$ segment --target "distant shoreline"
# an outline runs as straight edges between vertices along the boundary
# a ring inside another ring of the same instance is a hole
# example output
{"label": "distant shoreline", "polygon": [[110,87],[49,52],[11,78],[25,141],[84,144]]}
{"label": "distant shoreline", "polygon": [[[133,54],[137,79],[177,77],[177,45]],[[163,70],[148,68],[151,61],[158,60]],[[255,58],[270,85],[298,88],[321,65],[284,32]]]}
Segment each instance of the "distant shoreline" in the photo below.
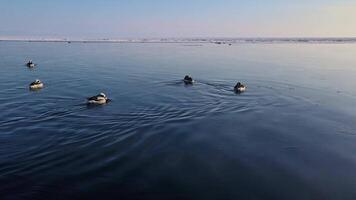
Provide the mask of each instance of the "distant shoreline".
{"label": "distant shoreline", "polygon": [[74,40],[68,39],[5,39],[0,39],[0,41],[11,42],[44,42],[79,43],[207,43],[222,44],[245,43],[356,43],[356,37],[352,37],[350,38],[184,38],[180,39],[174,38],[152,39],[72,39]]}

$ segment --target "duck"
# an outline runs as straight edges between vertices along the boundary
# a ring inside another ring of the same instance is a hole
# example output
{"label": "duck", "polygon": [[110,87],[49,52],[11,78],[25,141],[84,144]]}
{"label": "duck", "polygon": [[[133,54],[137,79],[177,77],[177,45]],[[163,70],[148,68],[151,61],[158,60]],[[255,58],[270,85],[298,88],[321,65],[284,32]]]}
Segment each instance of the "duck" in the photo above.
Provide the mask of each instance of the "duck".
{"label": "duck", "polygon": [[27,64],[26,65],[30,68],[36,67],[35,66],[35,64],[31,61],[33,60],[29,60]]}
{"label": "duck", "polygon": [[44,86],[44,85],[40,80],[36,79],[34,82],[30,83],[29,88],[30,86],[31,91],[32,90],[42,89]]}
{"label": "duck", "polygon": [[110,101],[104,93],[102,93],[98,94],[98,95],[87,98],[88,101],[87,102],[88,104],[93,105],[102,105],[108,103]]}
{"label": "duck", "polygon": [[243,92],[246,90],[246,86],[242,84],[239,82],[235,85],[234,89],[236,93],[237,91],[238,93]]}
{"label": "duck", "polygon": [[186,75],[183,80],[185,84],[193,84],[195,81],[192,79],[193,78],[188,75]]}

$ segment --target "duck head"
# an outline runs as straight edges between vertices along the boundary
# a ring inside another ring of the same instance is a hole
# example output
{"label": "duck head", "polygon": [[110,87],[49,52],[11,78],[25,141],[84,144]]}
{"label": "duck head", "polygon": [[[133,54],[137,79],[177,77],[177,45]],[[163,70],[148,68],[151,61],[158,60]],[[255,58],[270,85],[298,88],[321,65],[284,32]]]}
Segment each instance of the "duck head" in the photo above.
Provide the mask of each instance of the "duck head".
{"label": "duck head", "polygon": [[105,98],[106,98],[106,95],[104,93],[100,93],[98,96]]}
{"label": "duck head", "polygon": [[243,85],[239,82],[238,82],[235,87],[236,88],[238,88],[242,86]]}

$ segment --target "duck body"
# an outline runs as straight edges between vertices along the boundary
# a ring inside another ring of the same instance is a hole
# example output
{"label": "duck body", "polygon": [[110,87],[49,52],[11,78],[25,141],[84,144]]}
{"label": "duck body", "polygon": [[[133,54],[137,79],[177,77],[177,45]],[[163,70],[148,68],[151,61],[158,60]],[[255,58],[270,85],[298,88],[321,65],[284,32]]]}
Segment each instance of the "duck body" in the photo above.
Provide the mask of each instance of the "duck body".
{"label": "duck body", "polygon": [[101,105],[105,104],[109,102],[109,100],[105,94],[104,93],[100,93],[100,94],[88,98],[87,104],[92,105]]}
{"label": "duck body", "polygon": [[195,81],[191,78],[193,77],[191,77],[187,75],[186,75],[183,80],[185,84],[193,84]]}
{"label": "duck body", "polygon": [[240,93],[246,91],[246,86],[242,84],[239,82],[235,85],[234,89],[236,93],[237,92]]}
{"label": "duck body", "polygon": [[38,80],[36,80],[29,85],[30,89],[34,90],[41,89],[45,86],[44,85],[41,81],[37,79]]}

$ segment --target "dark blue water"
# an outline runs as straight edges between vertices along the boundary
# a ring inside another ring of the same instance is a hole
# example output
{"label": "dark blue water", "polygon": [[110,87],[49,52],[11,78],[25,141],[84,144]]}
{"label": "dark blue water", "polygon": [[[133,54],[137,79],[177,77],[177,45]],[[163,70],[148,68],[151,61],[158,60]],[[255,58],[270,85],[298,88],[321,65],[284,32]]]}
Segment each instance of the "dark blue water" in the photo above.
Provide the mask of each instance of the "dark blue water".
{"label": "dark blue water", "polygon": [[[177,44],[117,44],[0,42],[0,199],[214,199],[356,199],[356,44],[237,44],[230,46],[207,44],[200,46]],[[85,106],[85,98],[104,91],[112,100],[108,105],[93,107]],[[28,84],[38,78],[44,82],[45,88],[39,91],[28,91]],[[245,93],[235,94],[232,89],[237,80],[245,83],[249,89]],[[185,86],[180,80],[187,74],[192,75],[198,82],[192,86]],[[28,70],[24,64],[30,57],[39,65],[33,70]]]}

